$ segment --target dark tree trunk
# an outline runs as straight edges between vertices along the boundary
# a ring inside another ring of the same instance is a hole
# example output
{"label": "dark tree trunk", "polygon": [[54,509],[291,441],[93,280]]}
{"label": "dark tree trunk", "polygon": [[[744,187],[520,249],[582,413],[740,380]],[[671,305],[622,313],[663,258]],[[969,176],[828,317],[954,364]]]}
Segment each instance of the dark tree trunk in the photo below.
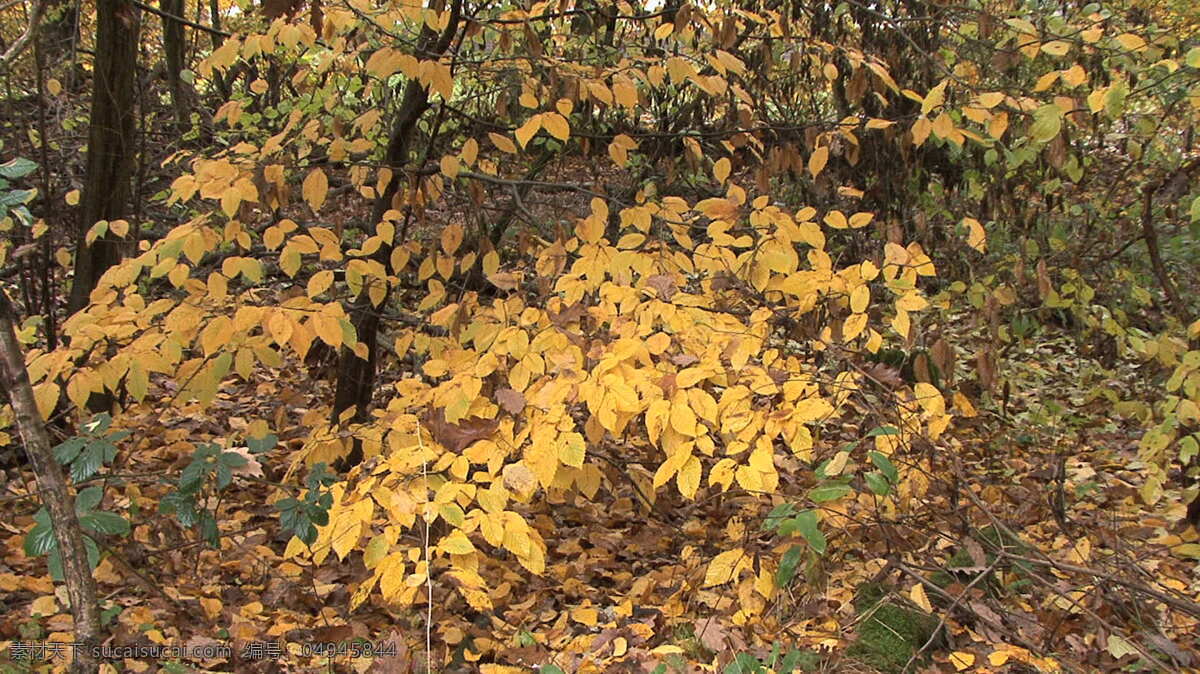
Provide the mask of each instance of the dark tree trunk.
{"label": "dark tree trunk", "polygon": [[[351,320],[356,330],[358,341],[366,345],[367,359],[360,358],[350,349],[342,348],[339,357],[332,421],[338,423],[344,411],[355,409],[354,420],[360,422],[369,419],[369,407],[373,392],[377,361],[377,344],[381,309],[373,305],[365,287],[351,305]],[[402,167],[407,162],[420,118],[430,106],[428,90],[420,82],[410,81],[405,88],[400,108],[391,132],[384,163],[393,169],[392,178],[375,200],[372,215],[372,227],[378,224],[389,209],[399,189],[403,175]],[[458,26],[462,0],[454,0],[449,23],[440,35],[426,27],[419,38],[417,51],[436,58],[448,49]],[[351,452],[338,467],[345,468],[359,463],[363,457],[361,446],[357,440]],[[392,244],[384,244],[372,256],[386,266],[390,264]]]}
{"label": "dark tree trunk", "polygon": [[187,129],[191,104],[188,90],[180,75],[185,67],[185,51],[186,45],[183,23],[171,17],[183,17],[186,10],[184,0],[161,0],[160,4],[164,14],[171,16],[163,16],[163,38],[166,72],[177,127],[181,131]]}
{"label": "dark tree trunk", "polygon": [[88,305],[90,294],[105,271],[119,260],[118,240],[108,235],[99,238],[88,247],[84,236],[97,221],[119,219],[127,213],[134,156],[134,82],[138,41],[139,16],[135,7],[125,0],[97,0],[96,16],[97,30],[92,104],[89,133],[86,174],[76,235],[76,254],[73,281],[68,303],[68,313],[72,314]]}
{"label": "dark tree trunk", "polygon": [[0,381],[10,397],[20,435],[36,477],[39,492],[50,516],[60,556],[75,629],[74,641],[83,646],[75,651],[72,666],[74,672],[97,672],[98,664],[90,649],[100,645],[101,628],[95,586],[74,504],[61,468],[54,457],[51,442],[37,407],[15,331],[16,312],[4,291],[0,288]]}
{"label": "dark tree trunk", "polygon": [[[225,76],[214,68],[212,75],[215,87],[222,100],[228,100],[232,94],[230,86]],[[212,28],[216,31],[222,31],[220,8],[218,0],[209,0],[209,9]],[[212,40],[212,48],[214,51],[220,48],[224,42],[224,38],[217,34],[211,34]]]}
{"label": "dark tree trunk", "polygon": [[79,6],[77,0],[50,0],[47,7],[45,17],[40,28],[42,44],[50,58],[56,61],[72,54],[78,37],[79,23]]}

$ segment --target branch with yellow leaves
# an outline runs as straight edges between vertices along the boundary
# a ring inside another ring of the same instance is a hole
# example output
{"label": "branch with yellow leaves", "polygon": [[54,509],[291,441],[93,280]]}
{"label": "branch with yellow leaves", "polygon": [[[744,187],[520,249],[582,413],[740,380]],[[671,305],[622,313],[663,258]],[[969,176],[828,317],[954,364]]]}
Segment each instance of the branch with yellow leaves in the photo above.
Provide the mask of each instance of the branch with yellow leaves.
{"label": "branch with yellow leaves", "polygon": [[24,33],[14,41],[6,51],[0,57],[0,70],[4,69],[21,54],[30,43],[40,26],[42,16],[45,12],[46,0],[36,0],[28,19],[29,23]]}

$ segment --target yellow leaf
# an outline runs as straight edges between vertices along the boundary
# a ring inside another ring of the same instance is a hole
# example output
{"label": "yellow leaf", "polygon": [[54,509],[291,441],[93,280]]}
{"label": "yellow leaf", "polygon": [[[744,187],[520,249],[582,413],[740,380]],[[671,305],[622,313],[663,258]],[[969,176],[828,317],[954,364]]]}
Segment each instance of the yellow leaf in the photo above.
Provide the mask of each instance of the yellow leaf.
{"label": "yellow leaf", "polygon": [[46,81],[47,89],[52,96],[57,96],[62,92],[63,88],[60,82],[56,79],[52,78]]}
{"label": "yellow leaf", "polygon": [[828,160],[829,152],[827,147],[822,146],[814,150],[808,161],[808,169],[813,178],[816,178],[823,170]]}
{"label": "yellow leaf", "polygon": [[922,310],[928,307],[928,301],[917,291],[913,291],[908,293],[897,300],[896,305],[898,309],[908,312]]}
{"label": "yellow leaf", "polygon": [[60,396],[60,387],[55,381],[44,381],[34,386],[34,397],[39,412],[44,420],[48,420],[53,412],[58,403]]}
{"label": "yellow leaf", "polygon": [[867,315],[864,313],[853,314],[844,321],[842,329],[842,340],[849,341],[854,339],[861,334],[867,323]]}
{"label": "yellow leaf", "polygon": [[879,269],[870,259],[860,264],[860,275],[864,282],[868,282],[878,277]]}
{"label": "yellow leaf", "polygon": [[1043,52],[1052,56],[1063,56],[1069,52],[1070,48],[1070,44],[1067,42],[1059,40],[1052,41],[1042,44],[1041,49]]}
{"label": "yellow leaf", "polygon": [[[104,220],[100,220],[90,227],[88,231],[85,235],[85,242],[87,246],[91,246],[95,241],[98,238],[105,235],[108,230],[108,221]],[[197,259],[193,258],[193,262]]]}
{"label": "yellow leaf", "polygon": [[974,664],[976,656],[972,653],[959,651],[956,651],[950,654],[950,661],[957,671],[963,671],[970,667]]}
{"label": "yellow leaf", "polygon": [[1000,112],[994,116],[988,126],[988,133],[994,138],[998,139],[1002,137],[1008,126],[1008,112]]}
{"label": "yellow leaf", "polygon": [[462,160],[468,167],[474,164],[477,158],[479,147],[479,143],[473,138],[469,138],[464,144],[460,154]]}
{"label": "yellow leaf", "polygon": [[307,296],[311,299],[324,292],[331,286],[335,276],[331,270],[323,270],[313,275],[309,280],[306,287]]}
{"label": "yellow leaf", "polygon": [[1057,81],[1060,75],[1059,71],[1051,71],[1039,77],[1032,90],[1035,93],[1047,90]]}
{"label": "yellow leaf", "polygon": [[632,81],[627,78],[623,77],[614,77],[612,88],[612,92],[618,105],[632,109],[636,107],[638,99],[636,87]]}
{"label": "yellow leaf", "polygon": [[945,99],[945,92],[948,80],[943,80],[931,90],[923,99],[921,111],[923,115],[927,114],[944,103]]}
{"label": "yellow leaf", "polygon": [[517,146],[506,136],[493,132],[489,132],[488,137],[496,147],[503,152],[508,153],[517,153]]}
{"label": "yellow leaf", "polygon": [[1125,33],[1115,38],[1120,45],[1125,49],[1129,51],[1140,51],[1146,47],[1146,43],[1145,39],[1138,35],[1131,33]]}
{"label": "yellow leaf", "polygon": [[328,180],[323,170],[319,168],[315,168],[308,175],[303,182],[302,189],[303,198],[314,212],[318,211],[325,201],[328,190]]}
{"label": "yellow leaf", "polygon": [[448,255],[453,255],[464,239],[464,231],[462,225],[458,223],[453,223],[443,229],[440,237],[440,241],[443,251]]}
{"label": "yellow leaf", "polygon": [[341,347],[343,339],[343,333],[338,319],[323,313],[313,314],[309,322],[313,330],[318,337],[329,345],[335,347]]}
{"label": "yellow leaf", "polygon": [[567,119],[557,112],[550,112],[542,114],[542,125],[550,135],[561,141],[565,141],[569,139],[570,135],[570,128]]}
{"label": "yellow leaf", "polygon": [[825,467],[825,474],[829,476],[835,476],[841,474],[845,467],[850,456],[849,452],[845,451],[840,451],[835,456]]}
{"label": "yellow leaf", "polygon": [[616,142],[611,142],[608,147],[609,156],[616,165],[623,167],[628,163],[628,154],[627,150]]}
{"label": "yellow leaf", "polygon": [[1083,67],[1076,63],[1069,69],[1062,71],[1061,78],[1064,84],[1070,87],[1076,87],[1087,81],[1087,74]]}
{"label": "yellow leaf", "polygon": [[533,136],[540,130],[542,123],[542,114],[532,116],[519,128],[515,131],[515,136],[520,147],[524,149]]}
{"label": "yellow leaf", "polygon": [[911,131],[914,146],[921,146],[927,139],[932,129],[932,123],[927,117],[921,117],[914,122]]}
{"label": "yellow leaf", "polygon": [[850,228],[860,228],[865,226],[871,222],[875,214],[868,212],[858,212],[851,216],[848,223]]}
{"label": "yellow leaf", "polygon": [[693,410],[692,410],[685,397],[681,396],[671,403],[670,416],[671,427],[681,434],[690,437],[695,437],[697,434],[697,419]]}
{"label": "yellow leaf", "polygon": [[598,623],[599,615],[597,609],[589,607],[580,607],[571,611],[571,617],[574,621],[589,627],[594,626]]}
{"label": "yellow leaf", "polygon": [[690,500],[694,499],[700,483],[701,477],[701,463],[697,457],[691,456],[679,470],[676,475],[677,485],[681,494]]}
{"label": "yellow leaf", "polygon": [[603,238],[606,223],[600,218],[593,216],[580,220],[576,227],[576,235],[583,241],[587,243],[597,243]]}
{"label": "yellow leaf", "polygon": [[441,539],[439,543],[439,549],[452,554],[469,554],[475,551],[475,548],[467,536],[460,530],[456,530]]}
{"label": "yellow leaf", "polygon": [[80,198],[80,190],[76,189],[70,191],[66,193],[65,198],[66,204],[73,206],[78,205]]}
{"label": "yellow leaf", "polygon": [[967,217],[963,219],[963,223],[968,229],[967,244],[981,253],[986,252],[986,233],[982,225],[976,219]]}
{"label": "yellow leaf", "polygon": [[729,158],[721,158],[713,165],[713,174],[714,178],[718,183],[723,184],[729,176],[731,169],[731,164]]}
{"label": "yellow leaf", "polygon": [[737,568],[746,556],[745,551],[740,547],[718,554],[710,563],[707,569],[702,587],[707,588],[723,584],[735,579]]}
{"label": "yellow leaf", "polygon": [[892,320],[891,324],[894,330],[903,337],[907,338],[909,333],[910,325],[910,319],[908,313],[904,311],[898,311],[896,316]]}
{"label": "yellow leaf", "polygon": [[960,392],[956,391],[953,396],[954,406],[958,413],[963,417],[970,418],[977,416],[977,412],[968,398]]}
{"label": "yellow leaf", "polygon": [[451,155],[444,155],[439,162],[439,167],[442,174],[451,179],[456,178],[460,169],[459,161],[458,157]]}
{"label": "yellow leaf", "polygon": [[923,584],[917,582],[910,591],[910,599],[920,608],[927,613],[932,613],[933,609],[926,594]]}
{"label": "yellow leaf", "polygon": [[834,210],[827,213],[824,219],[825,224],[830,227],[836,229],[845,229],[850,225],[842,211]]}
{"label": "yellow leaf", "polygon": [[870,300],[870,290],[868,286],[864,285],[860,285],[851,292],[850,301],[850,307],[852,312],[857,313],[865,312]]}

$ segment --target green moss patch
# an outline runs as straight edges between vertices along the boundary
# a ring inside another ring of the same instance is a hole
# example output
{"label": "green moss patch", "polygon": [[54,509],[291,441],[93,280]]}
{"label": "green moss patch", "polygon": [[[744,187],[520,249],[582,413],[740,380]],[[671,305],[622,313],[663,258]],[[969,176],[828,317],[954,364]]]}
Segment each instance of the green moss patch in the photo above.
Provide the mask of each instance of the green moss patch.
{"label": "green moss patch", "polygon": [[854,602],[859,618],[856,640],[847,651],[848,655],[882,672],[902,672],[910,659],[930,638],[938,626],[938,620],[915,607],[909,605],[894,594],[893,588],[882,584],[869,584],[861,587]]}

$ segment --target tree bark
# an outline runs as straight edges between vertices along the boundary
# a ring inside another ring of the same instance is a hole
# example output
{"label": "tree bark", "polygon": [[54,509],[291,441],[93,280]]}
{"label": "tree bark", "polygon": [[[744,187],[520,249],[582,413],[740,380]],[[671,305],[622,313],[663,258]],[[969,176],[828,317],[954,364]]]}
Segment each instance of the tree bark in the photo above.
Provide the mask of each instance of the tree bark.
{"label": "tree bark", "polygon": [[49,513],[61,558],[75,631],[75,642],[82,646],[75,651],[71,670],[75,672],[95,672],[99,668],[91,650],[100,644],[101,627],[95,586],[74,504],[60,466],[53,456],[50,439],[38,410],[14,327],[17,320],[16,312],[6,293],[0,288],[0,378],[9,394],[20,435],[36,477],[39,491]]}
{"label": "tree bark", "polygon": [[[378,332],[380,324],[379,309],[374,306],[365,287],[352,303],[350,315],[359,342],[366,346],[367,357],[363,359],[344,346],[340,351],[332,419],[332,423],[340,423],[342,412],[354,408],[354,421],[362,422],[368,419],[376,372]],[[393,172],[391,179],[375,200],[371,222],[374,228],[390,208],[402,182],[402,166],[407,162],[419,120],[430,106],[428,89],[418,81],[410,80],[406,85],[401,104],[391,132],[384,162]],[[446,52],[457,30],[461,14],[462,0],[454,0],[449,23],[439,35],[427,26],[422,31],[417,48],[418,56],[425,59],[436,58]],[[338,466],[343,469],[361,462],[363,455],[360,443],[356,440],[351,452]],[[385,266],[389,265],[393,245],[385,242],[372,257]],[[388,287],[383,304],[391,293]]]}
{"label": "tree bark", "polygon": [[160,5],[163,11],[163,39],[166,73],[177,127],[181,132],[187,128],[190,109],[190,96],[180,74],[185,67],[185,41],[184,26],[182,22],[173,17],[183,17],[185,10],[184,0],[161,0]]}
{"label": "tree bark", "polygon": [[73,282],[68,302],[68,313],[73,314],[88,305],[91,292],[104,272],[117,263],[119,256],[118,240],[106,234],[87,246],[85,235],[97,221],[119,219],[127,212],[134,155],[134,81],[138,40],[139,15],[137,9],[125,0],[97,0],[96,14],[97,30],[93,90],[87,158],[87,167],[76,234],[76,250]]}

